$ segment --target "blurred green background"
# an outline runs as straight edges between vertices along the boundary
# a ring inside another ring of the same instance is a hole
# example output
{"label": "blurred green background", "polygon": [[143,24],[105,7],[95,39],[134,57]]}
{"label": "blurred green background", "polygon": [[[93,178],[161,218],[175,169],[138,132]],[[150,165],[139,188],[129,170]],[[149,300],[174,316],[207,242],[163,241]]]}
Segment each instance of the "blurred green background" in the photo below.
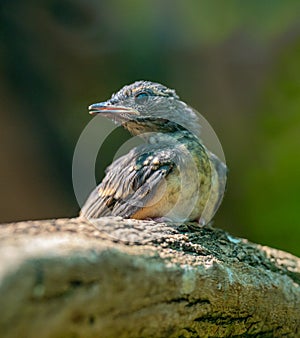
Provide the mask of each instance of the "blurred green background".
{"label": "blurred green background", "polygon": [[[157,81],[175,89],[182,99],[198,110],[213,126],[221,141],[230,171],[226,196],[216,219],[215,225],[256,242],[279,248],[300,255],[300,155],[300,26],[299,22],[300,4],[299,0],[247,1],[193,1],[167,0],[163,1],[29,0],[2,0],[0,6],[0,76],[0,153],[1,157],[0,174],[0,222],[19,220],[74,216],[79,212],[72,186],[72,156],[78,137],[90,118],[86,107],[91,103],[104,100],[125,84],[142,79]],[[115,149],[125,138],[120,130],[110,142]],[[108,163],[113,155],[109,145],[101,155]]]}

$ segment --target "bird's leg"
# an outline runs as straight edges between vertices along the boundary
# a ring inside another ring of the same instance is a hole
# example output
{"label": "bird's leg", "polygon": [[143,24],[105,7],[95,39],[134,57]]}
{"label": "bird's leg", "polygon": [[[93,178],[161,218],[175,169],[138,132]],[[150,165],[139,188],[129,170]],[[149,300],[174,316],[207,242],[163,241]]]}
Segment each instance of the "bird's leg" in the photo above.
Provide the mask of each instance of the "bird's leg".
{"label": "bird's leg", "polygon": [[208,222],[208,223],[199,222],[194,221],[196,222],[184,222],[183,224],[187,226],[190,230],[195,231],[199,231],[201,229],[205,228],[211,230],[213,230],[213,221]]}

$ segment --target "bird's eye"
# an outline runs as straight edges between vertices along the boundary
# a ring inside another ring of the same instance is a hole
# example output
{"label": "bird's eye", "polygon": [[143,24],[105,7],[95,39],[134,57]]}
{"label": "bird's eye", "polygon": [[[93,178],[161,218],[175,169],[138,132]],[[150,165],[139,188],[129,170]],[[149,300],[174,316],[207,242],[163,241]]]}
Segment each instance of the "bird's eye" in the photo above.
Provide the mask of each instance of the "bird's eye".
{"label": "bird's eye", "polygon": [[145,92],[142,92],[138,94],[135,97],[135,102],[140,105],[142,105],[146,103],[148,101],[149,97],[149,93]]}

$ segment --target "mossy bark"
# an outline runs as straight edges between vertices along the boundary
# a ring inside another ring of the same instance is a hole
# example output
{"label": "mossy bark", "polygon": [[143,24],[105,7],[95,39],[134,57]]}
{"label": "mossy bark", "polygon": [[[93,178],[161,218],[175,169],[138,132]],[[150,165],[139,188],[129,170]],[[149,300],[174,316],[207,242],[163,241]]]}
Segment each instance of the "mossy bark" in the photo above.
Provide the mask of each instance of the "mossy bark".
{"label": "mossy bark", "polygon": [[0,226],[0,296],[1,302],[0,337],[229,337],[236,336],[275,337],[300,337],[300,259],[281,251],[250,243],[246,240],[234,237],[221,230],[208,227],[197,228],[192,225],[155,223],[151,221],[124,220],[120,218],[104,218],[94,223],[79,218],[24,222],[8,224]]}

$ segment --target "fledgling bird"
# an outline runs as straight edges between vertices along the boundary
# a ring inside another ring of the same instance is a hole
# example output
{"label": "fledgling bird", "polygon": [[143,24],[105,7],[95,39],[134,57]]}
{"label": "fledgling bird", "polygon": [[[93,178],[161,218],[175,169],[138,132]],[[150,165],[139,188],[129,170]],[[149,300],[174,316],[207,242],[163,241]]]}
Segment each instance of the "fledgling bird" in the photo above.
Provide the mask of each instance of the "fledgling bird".
{"label": "fledgling bird", "polygon": [[224,193],[226,181],[226,165],[203,145],[199,136],[201,127],[198,116],[192,108],[179,99],[175,91],[160,84],[147,81],[139,81],[124,87],[105,102],[93,104],[89,107],[90,114],[103,116],[111,119],[125,128],[133,135],[138,135],[145,140],[145,144],[135,147],[127,154],[114,161],[106,170],[106,175],[102,181],[90,195],[81,210],[81,216],[91,219],[107,216],[121,216],[125,218],[182,221],[197,221],[204,226],[211,220],[221,203]]}

